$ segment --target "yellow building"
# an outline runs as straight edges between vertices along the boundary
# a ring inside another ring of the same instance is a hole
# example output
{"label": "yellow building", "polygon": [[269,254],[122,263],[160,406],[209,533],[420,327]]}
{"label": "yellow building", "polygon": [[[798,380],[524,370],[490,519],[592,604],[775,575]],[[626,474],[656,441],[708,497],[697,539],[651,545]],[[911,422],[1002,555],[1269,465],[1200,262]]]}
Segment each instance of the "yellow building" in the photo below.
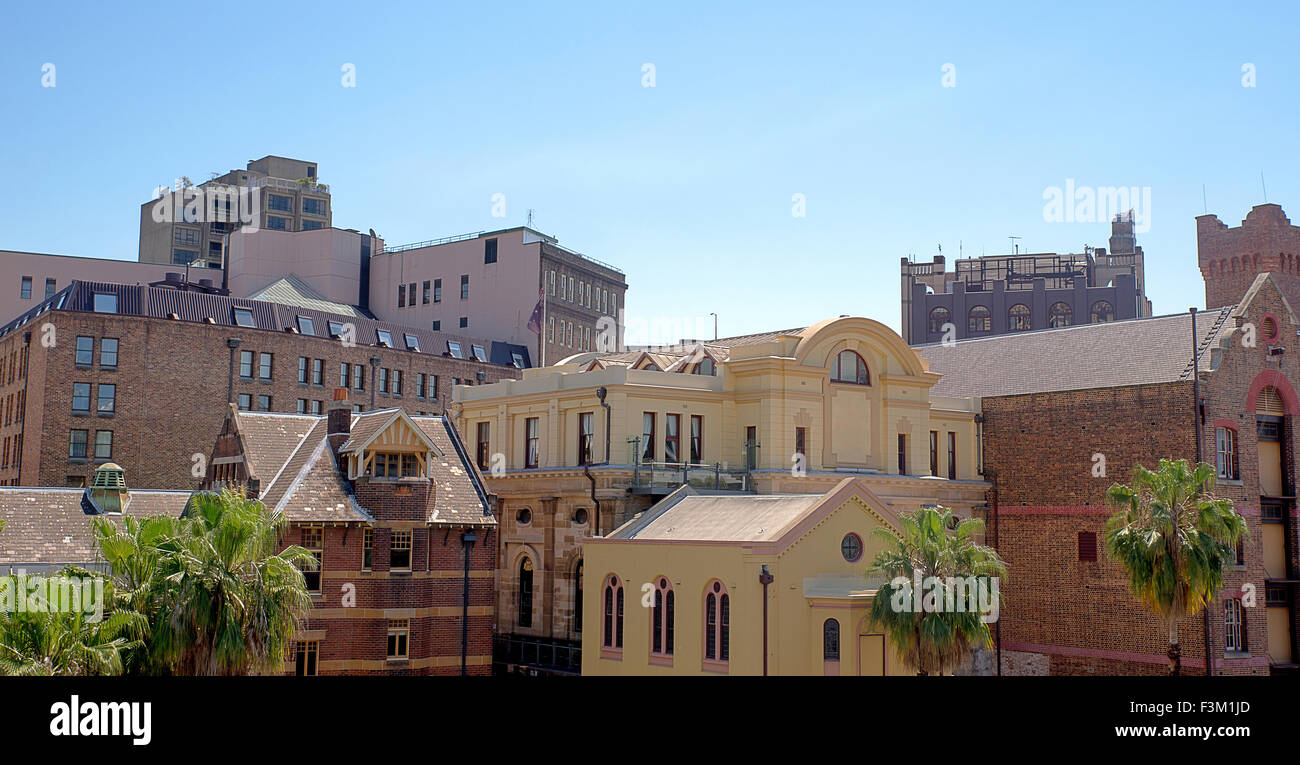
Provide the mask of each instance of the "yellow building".
{"label": "yellow building", "polygon": [[682,485],[748,494],[824,494],[850,475],[863,476],[879,501],[900,511],[935,502],[967,515],[984,501],[978,399],[931,398],[929,389],[941,378],[897,334],[878,321],[842,316],[804,328],[678,345],[649,352],[579,353],[554,366],[523,370],[522,379],[454,388],[451,414],[493,492],[501,498],[497,630],[502,639],[576,649],[584,636],[583,542],[607,533]]}
{"label": "yellow building", "polygon": [[845,478],[827,494],[750,496],[701,494],[686,486],[603,538],[585,540],[585,590],[595,595],[586,600],[582,668],[583,675],[725,674],[740,675],[909,675],[887,638],[872,627],[868,616],[878,580],[868,579],[866,568],[885,543],[871,535],[874,528],[898,529],[896,511],[874,494],[863,478]]}

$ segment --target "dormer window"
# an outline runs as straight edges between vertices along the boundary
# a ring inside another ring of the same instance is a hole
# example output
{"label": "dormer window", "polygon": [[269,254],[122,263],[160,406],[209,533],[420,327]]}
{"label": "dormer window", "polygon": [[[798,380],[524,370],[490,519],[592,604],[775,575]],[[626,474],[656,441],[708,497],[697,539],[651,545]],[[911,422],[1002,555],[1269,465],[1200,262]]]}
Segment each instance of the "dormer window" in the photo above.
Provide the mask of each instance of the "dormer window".
{"label": "dormer window", "polygon": [[473,345],[472,348],[474,356],[479,362],[486,362],[487,358],[484,347],[479,345]]}
{"label": "dormer window", "polygon": [[242,308],[233,308],[233,315],[234,321],[237,326],[245,327],[256,328],[256,324],[251,310]]}
{"label": "dormer window", "polygon": [[694,368],[693,373],[699,375],[712,376],[716,376],[716,365],[712,358],[705,357]]}
{"label": "dormer window", "polygon": [[512,360],[513,364],[516,368],[521,369],[525,368],[524,358],[523,358],[522,354],[516,352],[512,352]]}
{"label": "dormer window", "polygon": [[377,334],[378,344],[384,347],[392,348],[393,345],[391,333],[387,330],[380,329],[376,330]]}
{"label": "dormer window", "polygon": [[462,354],[460,343],[453,341],[448,341],[447,345],[448,351],[452,357],[459,359],[464,358]]}
{"label": "dormer window", "polygon": [[297,317],[297,327],[300,334],[315,336],[313,320],[311,318],[301,315]]}
{"label": "dormer window", "polygon": [[416,352],[420,352],[419,341],[416,336],[409,334],[405,334],[404,339],[407,349]]}
{"label": "dormer window", "polygon": [[328,330],[331,337],[340,338],[344,335],[344,326],[341,322],[329,321],[328,324]]}
{"label": "dormer window", "polygon": [[96,292],[93,297],[93,312],[100,313],[109,313],[116,314],[118,311],[118,298],[116,294],[112,293],[102,293]]}
{"label": "dormer window", "polygon": [[385,453],[376,453],[373,458],[374,472],[374,477],[389,478],[419,477],[417,455],[409,454]]}

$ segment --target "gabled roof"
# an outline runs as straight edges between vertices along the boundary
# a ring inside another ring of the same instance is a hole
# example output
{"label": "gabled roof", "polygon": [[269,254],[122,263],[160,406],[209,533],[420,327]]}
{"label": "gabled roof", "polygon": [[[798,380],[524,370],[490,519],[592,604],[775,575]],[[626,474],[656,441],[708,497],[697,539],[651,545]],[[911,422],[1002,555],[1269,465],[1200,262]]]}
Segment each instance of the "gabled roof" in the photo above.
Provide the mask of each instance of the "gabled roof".
{"label": "gabled roof", "polygon": [[[17,567],[38,564],[43,568],[56,567],[71,563],[85,565],[99,562],[101,558],[91,530],[91,519],[97,515],[85,497],[86,489],[74,488],[0,487],[0,518],[6,522],[0,533],[0,566]],[[192,494],[187,491],[131,490],[123,514],[106,514],[98,517],[118,519],[124,516],[143,517],[158,515],[180,516]]]}
{"label": "gabled roof", "polygon": [[441,456],[442,451],[412,419],[403,409],[394,408],[353,415],[349,437],[338,450],[343,454],[360,453],[373,442],[376,438],[393,424],[399,421],[404,422],[409,428],[424,444],[428,449]]}
{"label": "gabled roof", "polygon": [[436,483],[436,504],[429,522],[438,523],[476,525],[495,525],[497,521],[491,512],[491,505],[484,481],[475,467],[454,427],[446,417],[432,416],[411,418],[440,451],[431,461],[430,476]]}
{"label": "gabled roof", "polygon": [[329,300],[312,286],[295,274],[291,273],[249,295],[247,299],[263,301],[355,317],[374,318],[353,306]]}
{"label": "gabled roof", "polygon": [[240,411],[232,404],[229,409],[234,413],[236,427],[244,446],[247,469],[251,478],[259,479],[264,490],[270,488],[271,483],[308,433],[320,418],[318,416],[274,413],[254,413]]}
{"label": "gabled roof", "polygon": [[[931,396],[956,397],[991,397],[1177,382],[1192,379],[1191,320],[1187,313],[1083,325],[961,340],[949,345],[935,344],[915,347],[933,371],[943,378],[931,388]],[[1211,371],[1211,355],[1208,351],[1232,327],[1229,318],[1235,306],[1228,306],[1199,313],[1197,319],[1198,369]]]}

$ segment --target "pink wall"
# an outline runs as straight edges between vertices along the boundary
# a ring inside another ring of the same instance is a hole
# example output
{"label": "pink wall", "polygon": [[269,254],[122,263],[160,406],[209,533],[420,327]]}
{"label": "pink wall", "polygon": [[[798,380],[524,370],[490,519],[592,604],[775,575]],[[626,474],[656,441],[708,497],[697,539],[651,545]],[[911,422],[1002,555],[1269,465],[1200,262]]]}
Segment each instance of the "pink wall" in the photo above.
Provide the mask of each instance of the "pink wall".
{"label": "pink wall", "polygon": [[234,296],[247,296],[290,274],[296,274],[331,301],[352,305],[359,303],[359,267],[360,234],[342,229],[327,228],[312,231],[286,232],[263,229],[252,232],[240,230],[230,235],[226,269],[230,274],[228,286]]}
{"label": "pink wall", "polygon": [[[46,278],[56,279],[55,291],[63,289],[73,280],[142,284],[162,280],[167,272],[183,272],[185,268],[167,265],[147,264],[132,261],[7,251],[0,250],[0,324],[38,306],[44,298]],[[191,279],[212,278],[219,283],[220,271],[204,269],[191,269]],[[32,277],[31,299],[21,299],[21,281],[24,276]]]}

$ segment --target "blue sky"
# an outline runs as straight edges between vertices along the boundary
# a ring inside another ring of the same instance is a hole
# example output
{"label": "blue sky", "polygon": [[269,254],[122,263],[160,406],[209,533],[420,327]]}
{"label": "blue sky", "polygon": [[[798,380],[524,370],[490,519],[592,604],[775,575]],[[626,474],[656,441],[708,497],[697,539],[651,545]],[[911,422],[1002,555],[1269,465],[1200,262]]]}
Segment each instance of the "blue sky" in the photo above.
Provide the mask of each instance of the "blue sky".
{"label": "blue sky", "polygon": [[[313,2],[186,7],[11,4],[0,11],[0,174],[0,249],[136,259],[140,202],[181,174],[200,181],[270,153],[314,160],[334,194],[335,226],[377,230],[391,245],[522,223],[532,207],[537,229],[627,272],[632,315],[682,325],[717,311],[722,335],[799,326],[836,314],[865,315],[899,327],[899,257],[998,253],[1018,234],[1024,250],[1071,252],[1106,243],[1109,224],[1044,221],[1044,190],[1065,185],[1150,187],[1150,230],[1138,236],[1146,252],[1148,291],[1159,314],[1204,302],[1196,261],[1194,216],[1207,209],[1234,226],[1265,193],[1295,217],[1300,211],[1296,145],[1300,83],[1296,11],[1284,5],[1107,4],[698,4],[462,4]],[[506,218],[492,218],[492,194],[506,195]],[[356,88],[343,88],[341,66],[356,66]],[[55,88],[42,88],[42,65],[55,64]],[[806,217],[792,216],[794,194],[805,195]],[[654,64],[655,87],[642,87],[645,63]],[[1242,87],[1244,64],[1254,65],[1255,87]],[[955,87],[943,87],[943,66],[955,66]]]}

